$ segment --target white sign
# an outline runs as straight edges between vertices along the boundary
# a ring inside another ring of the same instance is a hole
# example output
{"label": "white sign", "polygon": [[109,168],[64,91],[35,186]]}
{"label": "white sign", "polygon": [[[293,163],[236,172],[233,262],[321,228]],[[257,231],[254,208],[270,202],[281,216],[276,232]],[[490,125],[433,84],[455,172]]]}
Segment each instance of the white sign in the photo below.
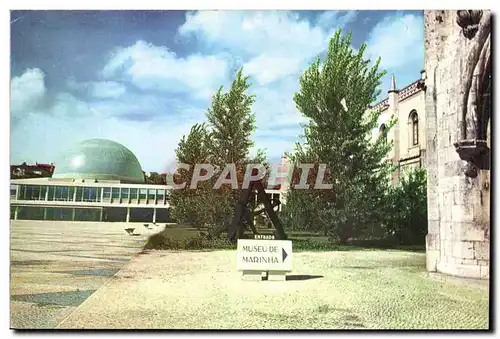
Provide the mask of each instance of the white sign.
{"label": "white sign", "polygon": [[291,271],[293,268],[293,264],[292,241],[286,240],[264,240],[238,239],[237,248],[237,269],[244,271]]}

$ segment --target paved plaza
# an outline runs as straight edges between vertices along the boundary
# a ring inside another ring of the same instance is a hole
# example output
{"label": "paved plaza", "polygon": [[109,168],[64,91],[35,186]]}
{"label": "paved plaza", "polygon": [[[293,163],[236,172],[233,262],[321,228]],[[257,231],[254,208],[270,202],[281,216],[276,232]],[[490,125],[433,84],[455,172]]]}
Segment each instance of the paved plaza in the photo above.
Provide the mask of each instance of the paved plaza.
{"label": "paved plaza", "polygon": [[135,257],[111,282],[100,289],[57,327],[64,329],[107,329],[111,328],[140,329],[470,329],[488,329],[488,292],[484,284],[474,286],[430,277],[424,268],[425,257],[423,253],[388,251],[375,251],[304,253],[294,253],[294,270],[285,282],[275,281],[242,281],[236,269],[236,256],[234,251],[190,252],[153,251],[148,254]]}
{"label": "paved plaza", "polygon": [[[20,329],[35,329],[53,328],[82,302],[93,293],[128,262],[132,256],[140,252],[149,234],[160,231],[159,226],[147,229],[141,224],[72,222],[28,221],[12,220],[10,230],[11,294],[11,328]],[[136,228],[135,233],[141,233],[137,236],[130,236],[124,229],[131,227]]]}
{"label": "paved plaza", "polygon": [[431,277],[425,270],[425,253],[374,250],[368,251],[302,252],[294,253],[294,268],[285,281],[242,281],[236,269],[236,251],[140,251],[148,235],[160,229],[145,229],[142,224],[134,224],[140,236],[130,236],[123,230],[130,225],[119,224],[16,221],[11,223],[11,327],[16,328],[106,329],[377,329],[488,329],[489,295],[486,281],[469,281],[443,276]]}

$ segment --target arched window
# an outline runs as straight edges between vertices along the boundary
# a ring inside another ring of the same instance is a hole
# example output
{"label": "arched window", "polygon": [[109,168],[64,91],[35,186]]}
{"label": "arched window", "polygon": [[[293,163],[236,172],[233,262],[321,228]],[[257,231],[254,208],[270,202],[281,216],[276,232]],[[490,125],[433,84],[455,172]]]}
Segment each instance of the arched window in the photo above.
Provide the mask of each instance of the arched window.
{"label": "arched window", "polygon": [[411,131],[412,139],[412,145],[415,146],[419,144],[419,131],[418,120],[418,116],[417,112],[414,110],[410,112],[409,120],[409,124],[411,128],[410,131]]}
{"label": "arched window", "polygon": [[383,135],[381,136],[383,137],[385,142],[387,142],[387,128],[385,124],[382,124],[379,128],[379,135]]}

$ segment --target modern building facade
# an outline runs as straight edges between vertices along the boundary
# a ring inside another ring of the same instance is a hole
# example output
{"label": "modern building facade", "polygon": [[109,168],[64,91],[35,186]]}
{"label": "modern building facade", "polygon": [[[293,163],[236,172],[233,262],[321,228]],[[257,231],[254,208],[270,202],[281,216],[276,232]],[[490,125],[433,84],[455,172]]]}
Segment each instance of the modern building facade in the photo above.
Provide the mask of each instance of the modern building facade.
{"label": "modern building facade", "polygon": [[169,207],[169,187],[165,185],[144,185],[144,178],[140,163],[132,152],[122,145],[112,141],[100,139],[86,140],[63,155],[58,163],[52,178],[11,179],[10,195],[11,199],[11,219],[18,219],[98,221],[135,221],[164,222],[169,221],[168,211]]}
{"label": "modern building facade", "polygon": [[[145,177],[140,164],[135,155],[123,145],[109,140],[98,139],[84,141],[61,156],[52,177],[46,177],[11,180],[10,195],[11,219],[48,220],[123,222],[170,222],[169,214],[171,186],[145,183]],[[277,190],[267,190],[270,199],[279,200],[281,191]]]}
{"label": "modern building facade", "polygon": [[393,147],[391,151],[387,156],[387,160],[398,166],[398,170],[393,174],[393,183],[397,183],[400,173],[406,169],[414,167],[424,167],[426,163],[427,138],[426,131],[425,98],[425,85],[426,73],[422,70],[420,79],[401,89],[397,89],[395,76],[393,75],[391,79],[391,84],[386,98],[369,108],[371,110],[379,110],[382,112],[379,119],[378,130],[374,131],[374,135],[384,132],[388,123],[392,117],[396,117],[396,125],[392,127],[387,136],[388,141],[393,141]]}

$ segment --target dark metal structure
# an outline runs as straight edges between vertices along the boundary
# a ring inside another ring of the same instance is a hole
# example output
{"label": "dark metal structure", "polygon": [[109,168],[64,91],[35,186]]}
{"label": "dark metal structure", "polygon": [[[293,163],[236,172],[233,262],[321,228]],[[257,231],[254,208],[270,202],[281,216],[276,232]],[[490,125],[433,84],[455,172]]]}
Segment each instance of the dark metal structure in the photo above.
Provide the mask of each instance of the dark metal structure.
{"label": "dark metal structure", "polygon": [[[285,240],[287,237],[283,227],[273,207],[279,206],[280,202],[278,201],[271,201],[267,195],[261,181],[259,180],[250,183],[249,188],[241,191],[240,196],[236,205],[234,218],[228,230],[228,240],[234,243],[238,238],[242,238],[247,226],[251,228],[254,234],[258,234],[253,224],[253,217],[262,213],[266,212],[274,227],[275,231],[275,239],[280,240]],[[258,200],[264,204],[264,208],[254,212],[252,212],[252,202],[256,192]]]}

